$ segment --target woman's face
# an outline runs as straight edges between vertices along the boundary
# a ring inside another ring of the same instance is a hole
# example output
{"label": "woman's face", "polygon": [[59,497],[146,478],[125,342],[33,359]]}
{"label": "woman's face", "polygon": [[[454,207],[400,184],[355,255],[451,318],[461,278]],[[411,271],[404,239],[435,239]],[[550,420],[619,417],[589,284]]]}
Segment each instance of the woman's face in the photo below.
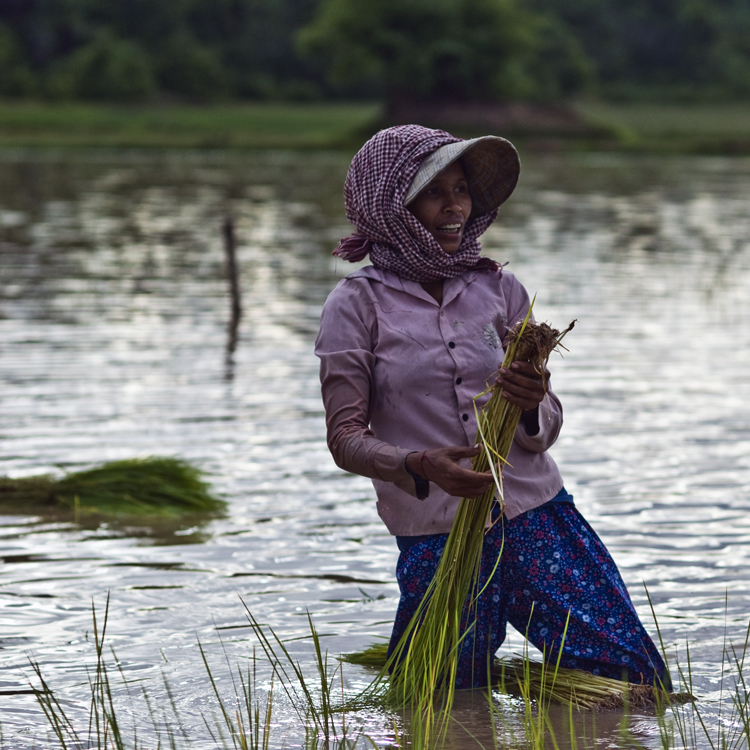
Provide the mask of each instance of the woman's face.
{"label": "woman's face", "polygon": [[425,187],[408,207],[409,210],[435,238],[445,253],[455,253],[460,247],[465,225],[471,213],[472,203],[465,174],[460,162],[456,161],[440,173]]}

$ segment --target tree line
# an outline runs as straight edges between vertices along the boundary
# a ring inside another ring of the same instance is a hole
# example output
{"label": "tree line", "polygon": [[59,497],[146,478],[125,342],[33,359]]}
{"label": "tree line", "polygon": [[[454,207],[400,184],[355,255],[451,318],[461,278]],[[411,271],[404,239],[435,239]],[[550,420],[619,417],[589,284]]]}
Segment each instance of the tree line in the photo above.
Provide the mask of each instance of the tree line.
{"label": "tree line", "polygon": [[410,97],[426,100],[558,100],[582,94],[624,99],[683,99],[745,97],[750,96],[750,0],[0,0],[0,97],[124,101],[165,101],[371,99]]}

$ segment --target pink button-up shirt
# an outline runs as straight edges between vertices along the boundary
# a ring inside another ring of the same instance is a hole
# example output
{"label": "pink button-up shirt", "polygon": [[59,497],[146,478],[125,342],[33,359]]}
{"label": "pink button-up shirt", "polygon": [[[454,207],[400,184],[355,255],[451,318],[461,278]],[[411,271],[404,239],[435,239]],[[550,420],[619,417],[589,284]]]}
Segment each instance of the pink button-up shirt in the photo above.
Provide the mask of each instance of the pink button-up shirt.
{"label": "pink button-up shirt", "polygon": [[[329,447],[338,467],[373,479],[379,515],[392,534],[409,536],[450,532],[459,501],[431,483],[429,498],[418,501],[413,478],[405,470],[405,458],[411,452],[454,445],[475,445],[477,428],[472,399],[492,382],[503,356],[502,342],[507,327],[524,318],[529,308],[529,295],[513,275],[505,272],[469,272],[444,282],[443,301],[440,305],[417,283],[370,266],[350,274],[331,292],[323,310],[315,351],[321,361],[322,394],[326,412]],[[512,518],[553,498],[564,485],[558,468],[546,451],[555,442],[562,424],[562,407],[551,390],[539,406],[539,432],[531,437],[520,424],[502,476],[506,517]]]}

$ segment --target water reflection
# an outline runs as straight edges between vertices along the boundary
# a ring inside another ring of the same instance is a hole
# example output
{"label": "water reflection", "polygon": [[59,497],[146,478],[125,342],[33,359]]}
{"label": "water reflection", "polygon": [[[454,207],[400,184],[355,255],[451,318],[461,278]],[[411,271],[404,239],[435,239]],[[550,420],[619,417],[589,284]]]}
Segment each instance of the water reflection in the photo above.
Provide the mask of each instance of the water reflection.
{"label": "water reflection", "polygon": [[[395,547],[376,517],[369,481],[339,473],[327,453],[313,345],[321,303],[338,278],[352,269],[330,258],[330,250],[348,230],[340,200],[348,156],[340,153],[182,154],[52,154],[3,152],[0,163],[0,474],[20,476],[151,454],[179,455],[199,464],[231,503],[228,517],[179,527],[145,527],[17,516],[0,517],[0,620],[3,630],[1,691],[24,688],[31,653],[76,712],[84,712],[92,598],[99,607],[111,591],[110,636],[127,675],[137,675],[156,701],[167,700],[160,672],[165,669],[195,747],[213,747],[200,716],[211,702],[196,639],[218,658],[225,647],[230,661],[245,664],[253,644],[238,594],[256,615],[288,640],[305,636],[309,608],[331,652],[355,651],[388,634],[396,602]],[[748,617],[750,517],[750,299],[750,163],[740,160],[582,155],[525,159],[523,184],[486,238],[485,247],[538,294],[537,311],[553,323],[579,318],[564,360],[553,362],[554,385],[566,408],[566,424],[554,454],[580,507],[612,550],[644,620],[650,619],[641,581],[646,581],[669,649],[690,637],[697,692],[710,698],[718,693],[724,638],[742,640]],[[32,696],[18,695],[0,704],[3,736],[17,748],[38,746],[47,729]],[[231,362],[227,358],[228,297],[221,227],[226,215],[234,217],[244,312]],[[599,718],[590,735],[617,746],[620,715]],[[387,718],[364,717],[367,733],[383,746],[394,738]],[[458,707],[474,734],[491,732],[481,708]],[[656,744],[653,716],[629,721],[645,745]],[[279,745],[298,730],[287,706],[279,705]],[[312,666],[309,642],[289,640],[293,656]],[[370,678],[352,666],[345,675],[353,690]],[[146,710],[135,707],[133,717],[147,727]],[[521,637],[511,634],[506,650],[520,649]]]}

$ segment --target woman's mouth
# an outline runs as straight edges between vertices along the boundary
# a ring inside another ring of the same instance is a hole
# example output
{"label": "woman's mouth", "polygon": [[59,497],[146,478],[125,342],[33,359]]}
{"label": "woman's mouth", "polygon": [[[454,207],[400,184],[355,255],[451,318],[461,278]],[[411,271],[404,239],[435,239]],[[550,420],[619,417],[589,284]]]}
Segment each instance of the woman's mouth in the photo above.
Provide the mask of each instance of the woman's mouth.
{"label": "woman's mouth", "polygon": [[461,230],[462,225],[459,223],[455,223],[451,224],[447,224],[437,227],[437,231],[454,234],[458,234]]}

